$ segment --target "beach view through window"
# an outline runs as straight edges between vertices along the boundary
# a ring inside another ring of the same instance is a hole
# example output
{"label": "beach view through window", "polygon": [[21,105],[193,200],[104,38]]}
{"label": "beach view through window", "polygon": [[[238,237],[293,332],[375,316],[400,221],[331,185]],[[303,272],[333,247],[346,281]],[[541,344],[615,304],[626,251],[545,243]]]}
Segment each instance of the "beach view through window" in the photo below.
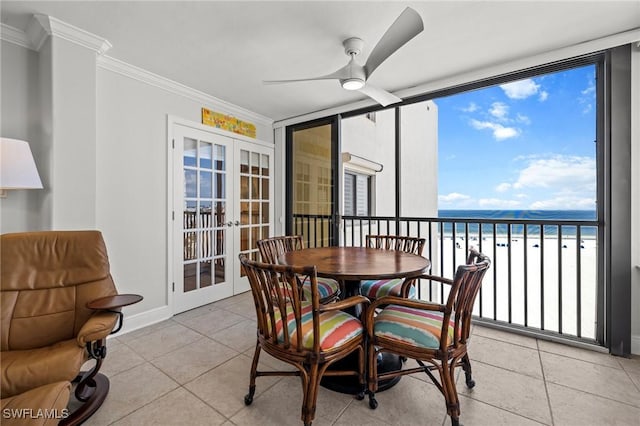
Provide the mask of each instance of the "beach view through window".
{"label": "beach view through window", "polygon": [[[596,142],[596,65],[588,65],[435,99],[438,109],[438,215],[442,218],[463,218],[529,220],[595,220],[597,196]],[[496,312],[495,319],[526,325],[588,337],[595,337],[597,257],[597,227],[547,226],[498,224],[494,231],[483,224],[470,228],[470,242],[494,257],[495,273],[483,285],[482,305],[485,310]],[[443,232],[448,244],[463,248],[464,232],[455,232],[451,223]]]}

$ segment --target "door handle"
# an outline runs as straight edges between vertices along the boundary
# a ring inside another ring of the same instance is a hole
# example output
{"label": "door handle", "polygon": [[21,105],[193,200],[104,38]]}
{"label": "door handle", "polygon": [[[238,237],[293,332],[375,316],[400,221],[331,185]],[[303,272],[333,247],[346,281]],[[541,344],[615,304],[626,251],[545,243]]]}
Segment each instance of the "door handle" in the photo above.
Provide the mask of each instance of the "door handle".
{"label": "door handle", "polygon": [[228,223],[227,221],[227,226],[230,227],[234,224],[232,223],[234,222],[230,221]]}
{"label": "door handle", "polygon": [[240,221],[236,220],[235,222],[235,226],[239,226],[240,225]]}

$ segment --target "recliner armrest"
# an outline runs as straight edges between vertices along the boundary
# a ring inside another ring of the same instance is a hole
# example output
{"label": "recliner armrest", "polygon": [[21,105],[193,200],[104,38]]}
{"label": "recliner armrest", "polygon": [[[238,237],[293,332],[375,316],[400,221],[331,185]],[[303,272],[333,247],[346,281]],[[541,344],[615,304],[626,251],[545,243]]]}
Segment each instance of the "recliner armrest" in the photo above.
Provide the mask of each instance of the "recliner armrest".
{"label": "recliner armrest", "polygon": [[82,327],[78,333],[77,340],[79,346],[84,347],[86,343],[96,341],[105,338],[111,333],[118,319],[118,314],[114,312],[107,312],[103,311],[101,312],[96,312]]}

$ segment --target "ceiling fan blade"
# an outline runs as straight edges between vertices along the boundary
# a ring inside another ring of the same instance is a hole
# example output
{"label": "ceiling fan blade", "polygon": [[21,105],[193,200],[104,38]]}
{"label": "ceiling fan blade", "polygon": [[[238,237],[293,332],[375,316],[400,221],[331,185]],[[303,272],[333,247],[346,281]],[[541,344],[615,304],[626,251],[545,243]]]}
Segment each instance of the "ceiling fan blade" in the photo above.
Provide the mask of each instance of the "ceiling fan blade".
{"label": "ceiling fan blade", "polygon": [[338,79],[344,79],[350,77],[349,69],[350,63],[331,74],[315,77],[299,79],[281,80],[264,80],[263,83],[266,84],[275,84],[296,82],[309,81],[321,80]]}
{"label": "ceiling fan blade", "polygon": [[373,49],[364,66],[367,78],[372,74],[377,67],[396,51],[418,34],[423,31],[424,27],[423,22],[420,16],[414,9],[407,7],[404,10],[384,34],[378,43]]}
{"label": "ceiling fan blade", "polygon": [[358,90],[362,93],[370,97],[383,106],[387,106],[391,104],[397,103],[402,101],[402,99],[387,91],[383,89],[378,88],[369,84],[365,84],[365,86]]}

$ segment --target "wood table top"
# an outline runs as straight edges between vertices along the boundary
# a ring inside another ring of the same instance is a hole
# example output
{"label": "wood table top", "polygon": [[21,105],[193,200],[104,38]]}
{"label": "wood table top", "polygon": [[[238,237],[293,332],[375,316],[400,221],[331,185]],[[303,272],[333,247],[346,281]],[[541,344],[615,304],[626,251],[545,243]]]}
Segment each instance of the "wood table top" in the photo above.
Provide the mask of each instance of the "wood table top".
{"label": "wood table top", "polygon": [[389,279],[393,278],[418,276],[430,268],[430,261],[422,256],[400,251],[384,250],[361,247],[324,247],[322,248],[314,248],[292,251],[278,257],[278,262],[283,265],[296,266],[316,265],[318,275],[343,280]]}

